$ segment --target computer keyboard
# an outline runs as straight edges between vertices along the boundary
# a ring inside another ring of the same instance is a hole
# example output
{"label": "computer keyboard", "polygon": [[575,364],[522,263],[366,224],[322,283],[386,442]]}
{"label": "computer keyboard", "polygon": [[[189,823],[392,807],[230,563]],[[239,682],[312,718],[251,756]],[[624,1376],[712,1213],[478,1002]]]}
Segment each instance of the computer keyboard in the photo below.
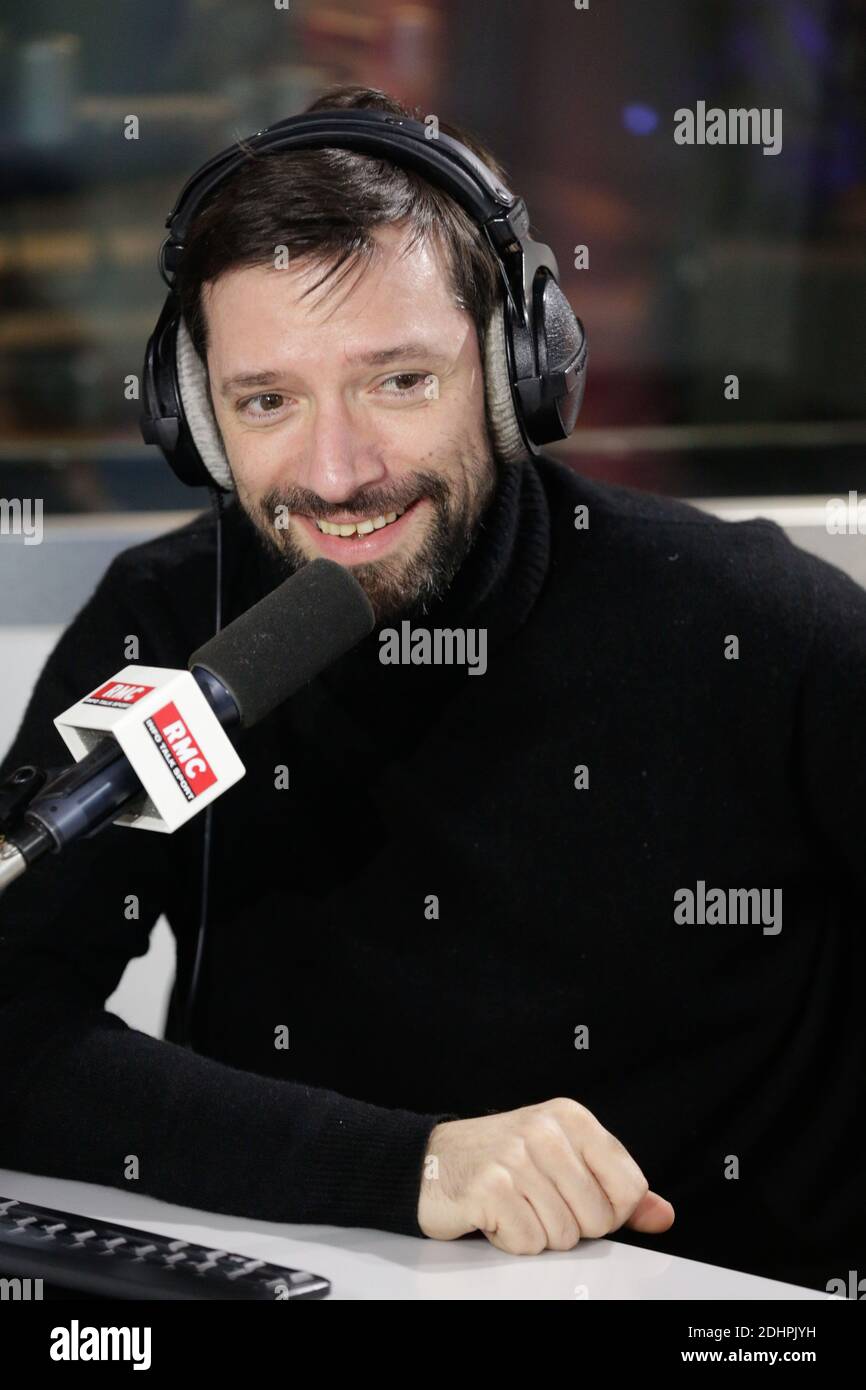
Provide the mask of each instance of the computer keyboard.
{"label": "computer keyboard", "polygon": [[120,1299],[169,1300],[221,1299],[280,1300],[325,1297],[330,1293],[331,1283],[322,1276],[230,1252],[197,1245],[189,1241],[0,1197],[0,1277],[42,1279],[45,1283],[89,1295]]}

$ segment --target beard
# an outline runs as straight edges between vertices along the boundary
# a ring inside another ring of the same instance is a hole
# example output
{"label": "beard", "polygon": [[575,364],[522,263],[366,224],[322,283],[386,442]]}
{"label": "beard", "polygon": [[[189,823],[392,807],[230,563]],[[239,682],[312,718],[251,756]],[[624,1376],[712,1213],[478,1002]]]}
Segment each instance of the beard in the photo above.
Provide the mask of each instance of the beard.
{"label": "beard", "polygon": [[420,497],[432,502],[432,517],[420,542],[408,553],[395,552],[376,561],[347,565],[369,599],[378,624],[400,617],[427,615],[431,605],[443,598],[472,548],[479,520],[492,497],[496,484],[496,463],[491,450],[462,458],[457,483],[440,472],[414,471],[388,490],[371,488],[339,503],[326,503],[314,493],[298,487],[276,488],[256,500],[238,498],[269,558],[283,578],[295,573],[315,557],[297,541],[290,528],[279,528],[274,518],[294,513],[328,520],[332,513],[349,512],[371,517],[405,509]]}

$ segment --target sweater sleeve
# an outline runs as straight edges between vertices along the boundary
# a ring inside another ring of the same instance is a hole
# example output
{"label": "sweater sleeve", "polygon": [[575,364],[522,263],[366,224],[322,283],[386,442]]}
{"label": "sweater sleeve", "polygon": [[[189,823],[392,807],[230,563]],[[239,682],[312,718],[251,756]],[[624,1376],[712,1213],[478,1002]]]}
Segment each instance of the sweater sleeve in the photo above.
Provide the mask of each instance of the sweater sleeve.
{"label": "sweater sleeve", "polygon": [[[103,1008],[131,958],[146,953],[152,928],[168,902],[171,874],[189,871],[190,856],[200,843],[188,825],[173,837],[112,825],[100,834],[40,861],[0,897],[0,1166],[141,1191],[169,1202],[264,1220],[360,1226],[422,1236],[416,1213],[427,1140],[435,1123],[452,1117],[383,1108],[333,1092],[237,1069],[133,1029]],[[65,632],[43,668],[12,746],[0,766],[0,781],[24,761],[57,768],[69,762],[52,720],[83,693],[127,663],[122,647],[129,633],[140,636],[142,662],[159,665],[185,665],[146,635],[161,619],[148,617],[153,601],[136,603],[121,555]]]}
{"label": "sweater sleeve", "polygon": [[[837,863],[861,889],[866,889],[866,750],[862,733],[866,708],[866,590],[836,567],[809,555],[806,563],[812,578],[813,606],[809,644],[801,685],[796,750],[807,814],[817,838],[825,845],[828,863]],[[859,926],[866,926],[866,913]]]}

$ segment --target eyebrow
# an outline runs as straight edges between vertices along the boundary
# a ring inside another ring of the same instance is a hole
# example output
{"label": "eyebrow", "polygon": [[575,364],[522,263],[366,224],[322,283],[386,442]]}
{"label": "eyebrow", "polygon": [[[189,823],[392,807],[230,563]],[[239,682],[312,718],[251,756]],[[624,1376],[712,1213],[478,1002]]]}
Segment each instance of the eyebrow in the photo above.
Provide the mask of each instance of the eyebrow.
{"label": "eyebrow", "polygon": [[[388,348],[353,354],[349,354],[349,360],[363,365],[382,366],[397,360],[415,357],[442,364],[446,359],[444,354],[436,351],[423,341],[417,340],[396,345]],[[280,380],[280,374],[272,370],[262,370],[257,372],[236,374],[223,380],[221,384],[221,392],[224,396],[234,389],[240,388],[271,385]]]}

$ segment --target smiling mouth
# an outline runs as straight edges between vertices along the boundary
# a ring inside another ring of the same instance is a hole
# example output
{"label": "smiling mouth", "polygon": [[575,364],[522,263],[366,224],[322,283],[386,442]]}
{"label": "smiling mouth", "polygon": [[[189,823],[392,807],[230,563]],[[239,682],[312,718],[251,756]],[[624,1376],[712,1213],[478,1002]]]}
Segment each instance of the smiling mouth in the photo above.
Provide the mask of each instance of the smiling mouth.
{"label": "smiling mouth", "polygon": [[297,521],[318,553],[343,563],[373,562],[395,550],[417,527],[416,514],[423,513],[430,504],[430,499],[420,496],[404,507],[363,516],[356,513],[354,518],[338,517],[334,519],[297,513]]}
{"label": "smiling mouth", "polygon": [[377,530],[381,530],[394,523],[408,509],[402,509],[395,511],[386,512],[373,517],[363,518],[355,522],[340,523],[317,518],[311,518],[320,532],[326,535],[347,538],[368,535]]}

